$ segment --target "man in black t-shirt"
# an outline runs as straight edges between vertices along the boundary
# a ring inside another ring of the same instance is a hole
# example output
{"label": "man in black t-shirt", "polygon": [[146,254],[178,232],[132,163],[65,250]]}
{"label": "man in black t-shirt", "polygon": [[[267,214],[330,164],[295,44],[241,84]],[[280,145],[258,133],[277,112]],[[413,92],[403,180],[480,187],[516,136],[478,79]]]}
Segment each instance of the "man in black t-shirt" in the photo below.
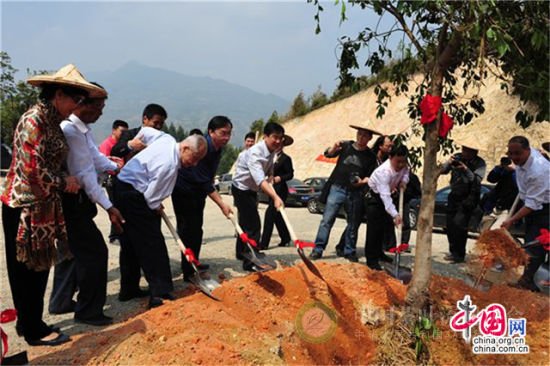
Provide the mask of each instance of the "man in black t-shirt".
{"label": "man in black t-shirt", "polygon": [[363,190],[368,181],[368,177],[376,166],[376,157],[367,145],[376,131],[364,125],[350,127],[357,129],[356,141],[338,141],[323,154],[327,157],[338,157],[338,162],[327,182],[330,186],[325,208],[315,241],[315,247],[309,257],[314,260],[320,259],[325,248],[328,243],[329,236],[337,214],[343,204],[347,215],[347,225],[345,231],[345,240],[344,257],[353,262],[358,262],[356,252],[357,230],[361,222],[363,199]]}

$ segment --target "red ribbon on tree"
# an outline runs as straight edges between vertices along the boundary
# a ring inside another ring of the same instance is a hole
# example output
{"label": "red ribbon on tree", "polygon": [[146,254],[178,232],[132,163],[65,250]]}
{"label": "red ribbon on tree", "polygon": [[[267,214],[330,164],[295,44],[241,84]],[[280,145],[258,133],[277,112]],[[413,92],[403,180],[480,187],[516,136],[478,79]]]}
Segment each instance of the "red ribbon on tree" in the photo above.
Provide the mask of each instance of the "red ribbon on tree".
{"label": "red ribbon on tree", "polygon": [[192,249],[188,248],[187,247],[184,254],[188,262],[196,265],[200,265],[200,263],[196,258]]}
{"label": "red ribbon on tree", "polygon": [[315,245],[313,242],[307,241],[295,240],[295,246],[298,248],[303,249],[307,247],[315,247]]}
{"label": "red ribbon on tree", "polygon": [[[2,311],[0,314],[0,323],[7,323],[16,320],[17,316],[17,311],[14,309],[9,309]],[[1,327],[0,328],[0,336],[2,343],[2,349],[3,349],[1,357],[3,359],[7,353],[8,351],[8,337]]]}
{"label": "red ribbon on tree", "polygon": [[[419,106],[421,111],[421,118],[420,120],[421,124],[429,124],[434,122],[437,118],[438,113],[442,105],[442,98],[439,96],[434,96],[427,94],[422,100]],[[445,138],[453,126],[453,120],[443,111],[442,115],[442,119],[440,124],[438,133],[440,137]]]}
{"label": "red ribbon on tree", "polygon": [[252,247],[257,248],[257,245],[256,241],[248,236],[247,233],[244,232],[239,235],[241,236],[239,236],[242,242],[250,244]]}

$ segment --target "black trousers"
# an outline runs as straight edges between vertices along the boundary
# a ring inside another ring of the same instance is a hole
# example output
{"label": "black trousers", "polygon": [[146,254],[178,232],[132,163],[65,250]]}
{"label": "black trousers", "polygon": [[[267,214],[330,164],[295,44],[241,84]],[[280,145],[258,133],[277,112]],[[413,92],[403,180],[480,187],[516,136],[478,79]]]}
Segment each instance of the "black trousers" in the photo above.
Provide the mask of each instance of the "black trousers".
{"label": "black trousers", "polygon": [[161,218],[159,214],[148,207],[143,195],[130,185],[117,180],[115,184],[115,205],[120,211],[125,220],[123,227],[123,232],[120,238],[121,245],[120,258],[121,282],[120,293],[131,293],[139,290],[140,268],[142,269],[149,286],[151,295],[157,297],[170,293],[173,289],[172,277],[166,244],[161,229]]}
{"label": "black trousers", "polygon": [[[549,205],[545,204],[541,210],[532,212],[532,213],[525,217],[526,230],[525,237],[525,242],[527,243],[535,240],[540,234],[540,229],[550,229],[550,212]],[[544,263],[547,253],[541,245],[536,245],[526,248],[526,250],[530,258],[528,263],[524,270],[522,277],[523,280],[532,283],[534,275],[542,263]]]}
{"label": "black trousers", "polygon": [[[63,208],[66,224],[70,249],[74,256],[74,272],[78,289],[77,302],[75,309],[75,317],[82,319],[90,319],[103,315],[103,307],[106,301],[107,281],[108,250],[104,238],[93,220],[97,213],[96,203],[91,202],[85,192],[81,190],[78,194],[63,193]],[[72,272],[67,272],[66,276],[71,276]]]}
{"label": "black trousers", "polygon": [[46,336],[52,332],[48,326],[42,319],[45,292],[48,279],[49,271],[35,271],[27,268],[26,265],[18,261],[16,257],[16,239],[21,211],[21,209],[2,205],[2,219],[4,234],[6,260],[8,276],[14,305],[18,313],[18,327],[21,331],[26,341],[37,340]]}
{"label": "black trousers", "polygon": [[[282,216],[280,212],[278,212],[274,206],[273,200],[270,198],[267,210],[266,210],[264,218],[264,222],[260,245],[261,249],[267,249],[269,245],[273,231],[274,224],[276,225],[278,233],[281,239],[281,243],[285,244],[291,241],[290,234]],[[285,202],[287,198],[288,194],[288,190],[286,189],[282,191],[277,191],[277,193],[281,199]]]}
{"label": "black trousers", "polygon": [[468,227],[472,214],[473,209],[467,208],[462,205],[460,198],[455,198],[450,195],[448,201],[446,216],[446,232],[449,244],[449,252],[455,257],[459,259],[464,259],[466,252],[466,245],[468,237]]}
{"label": "black trousers", "polygon": [[[176,217],[178,234],[186,247],[193,250],[196,258],[199,260],[202,243],[203,235],[203,221],[206,198],[204,194],[198,194],[184,191],[176,187],[171,195],[174,210]],[[194,271],[192,266],[187,261],[182,252],[181,257],[181,267],[185,278],[192,275]]]}
{"label": "black trousers", "polygon": [[[370,192],[366,202],[367,230],[365,252],[367,264],[373,264],[378,263],[383,253],[384,245],[384,239],[388,236],[387,232],[389,229],[387,222],[392,220],[390,216],[385,210],[384,205],[380,197],[373,192]],[[392,226],[392,231],[395,231]]]}
{"label": "black trousers", "polygon": [[[238,222],[242,229],[247,234],[249,238],[254,239],[258,244],[260,239],[261,223],[260,217],[257,210],[257,193],[253,191],[244,191],[232,186],[232,193],[234,200],[234,204],[238,210]],[[243,269],[251,269],[252,263],[241,256],[241,254],[249,251],[248,246],[237,237],[236,242],[236,255],[237,259],[243,259]]]}

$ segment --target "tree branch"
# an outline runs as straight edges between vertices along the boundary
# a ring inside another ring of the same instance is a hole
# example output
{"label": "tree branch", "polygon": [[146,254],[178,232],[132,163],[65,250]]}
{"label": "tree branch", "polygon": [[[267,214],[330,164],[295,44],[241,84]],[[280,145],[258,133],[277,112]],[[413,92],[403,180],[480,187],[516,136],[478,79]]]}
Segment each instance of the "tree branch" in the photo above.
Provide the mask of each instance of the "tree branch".
{"label": "tree branch", "polygon": [[387,3],[384,7],[387,11],[391,13],[399,22],[403,28],[404,31],[412,42],[419,53],[419,55],[424,55],[424,50],[416,38],[411,30],[408,26],[404,18],[391,3]]}

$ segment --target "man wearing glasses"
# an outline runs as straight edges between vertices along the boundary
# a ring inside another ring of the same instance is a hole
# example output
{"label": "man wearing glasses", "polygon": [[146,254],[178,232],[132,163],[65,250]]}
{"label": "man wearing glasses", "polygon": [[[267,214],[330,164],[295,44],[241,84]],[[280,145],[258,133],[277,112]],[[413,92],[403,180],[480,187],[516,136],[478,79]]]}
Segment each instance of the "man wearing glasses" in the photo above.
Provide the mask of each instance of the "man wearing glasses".
{"label": "man wearing glasses", "polygon": [[[179,170],[176,186],[172,194],[172,201],[177,221],[177,228],[179,236],[188,248],[192,249],[197,259],[199,258],[203,235],[203,219],[206,199],[208,195],[218,206],[227,218],[232,212],[230,206],[224,203],[221,197],[214,187],[214,180],[221,156],[223,147],[230,141],[233,124],[226,116],[215,116],[209,121],[206,139],[208,147],[206,156],[194,167],[183,168]],[[193,273],[193,269],[182,254],[182,270],[186,282]],[[205,271],[210,267],[206,264],[201,264],[198,269]]]}

